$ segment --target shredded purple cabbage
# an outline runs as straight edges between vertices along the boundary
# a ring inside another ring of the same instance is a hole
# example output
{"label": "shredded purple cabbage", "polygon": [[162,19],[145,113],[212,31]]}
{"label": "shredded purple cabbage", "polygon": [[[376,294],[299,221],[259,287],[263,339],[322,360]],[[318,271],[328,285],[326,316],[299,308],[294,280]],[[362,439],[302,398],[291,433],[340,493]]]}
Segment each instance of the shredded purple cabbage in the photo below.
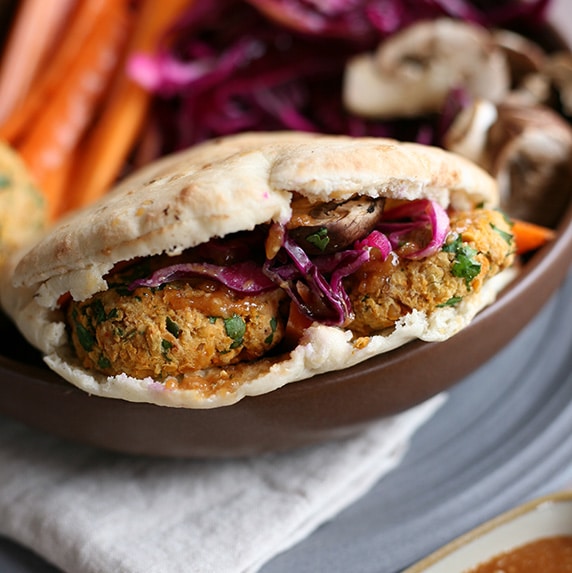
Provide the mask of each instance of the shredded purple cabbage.
{"label": "shredded purple cabbage", "polygon": [[[280,226],[282,242],[278,255],[259,264],[252,259],[229,264],[215,264],[207,262],[178,263],[160,268],[147,277],[135,280],[128,287],[131,291],[139,287],[158,288],[170,282],[191,277],[201,277],[215,280],[234,291],[245,294],[256,294],[276,288],[283,288],[305,316],[314,321],[331,325],[344,325],[353,317],[351,303],[343,284],[343,279],[354,273],[366,262],[370,260],[372,249],[377,249],[382,260],[386,259],[392,251],[398,252],[408,235],[423,229],[430,238],[422,248],[402,254],[403,258],[418,259],[432,255],[442,247],[449,229],[449,218],[443,208],[433,201],[423,199],[405,203],[386,212],[375,230],[349,248],[335,253],[310,257],[299,244],[295,242],[284,227]],[[238,238],[231,238],[228,246],[231,251],[240,251],[240,243],[249,244],[252,236],[247,234]],[[218,240],[211,244],[224,251],[224,240]]]}
{"label": "shredded purple cabbage", "polygon": [[393,249],[398,251],[410,235],[417,232],[421,229],[427,230],[430,239],[425,246],[412,252],[402,253],[403,257],[409,259],[421,259],[432,255],[441,249],[449,230],[449,218],[445,210],[436,202],[426,199],[422,199],[405,203],[386,212],[382,221],[376,228],[386,235]]}
{"label": "shredded purple cabbage", "polygon": [[170,33],[163,47],[155,54],[138,54],[128,62],[128,74],[154,94],[152,117],[158,132],[158,153],[162,154],[183,148],[212,137],[244,131],[267,131],[289,129],[354,135],[387,136],[439,145],[442,128],[439,117],[425,117],[412,120],[374,121],[353,116],[344,109],[341,98],[341,88],[346,60],[354,54],[372,49],[384,38],[418,20],[447,16],[491,27],[499,26],[519,30],[537,30],[545,20],[549,0],[219,0],[195,2]]}
{"label": "shredded purple cabbage", "polygon": [[384,260],[387,258],[393,247],[388,237],[378,230],[373,230],[370,234],[363,239],[356,241],[353,248],[363,250],[369,250],[372,248],[377,248]]}
{"label": "shredded purple cabbage", "polygon": [[405,252],[402,256],[409,259],[419,259],[430,256],[441,249],[449,230],[449,218],[444,209],[434,201],[426,200],[417,200],[405,203],[388,211],[377,228],[364,238],[355,242],[352,249],[348,249],[329,255],[323,255],[312,258],[284,231],[283,250],[288,258],[278,257],[266,261],[263,268],[265,274],[280,287],[287,291],[290,297],[304,315],[312,320],[331,325],[342,325],[351,319],[352,315],[351,303],[343,285],[343,278],[357,271],[363,264],[369,260],[372,248],[378,249],[382,260],[386,259],[392,251],[399,251],[404,241],[413,233],[423,229],[430,238],[424,246],[413,251]]}
{"label": "shredded purple cabbage", "polygon": [[232,290],[246,294],[255,294],[275,288],[276,286],[262,271],[260,265],[250,261],[246,261],[226,266],[207,263],[184,263],[166,266],[156,271],[149,277],[135,280],[127,287],[131,290],[141,287],[157,288],[169,282],[186,278],[199,276],[216,280]]}
{"label": "shredded purple cabbage", "polygon": [[277,285],[284,289],[303,314],[312,320],[331,325],[343,325],[352,315],[351,303],[342,283],[343,278],[353,273],[365,262],[369,259],[369,251],[365,249],[349,249],[329,255],[322,255],[312,260],[298,244],[284,231],[283,248],[288,257],[285,262],[278,257],[266,261],[263,268],[264,273]]}

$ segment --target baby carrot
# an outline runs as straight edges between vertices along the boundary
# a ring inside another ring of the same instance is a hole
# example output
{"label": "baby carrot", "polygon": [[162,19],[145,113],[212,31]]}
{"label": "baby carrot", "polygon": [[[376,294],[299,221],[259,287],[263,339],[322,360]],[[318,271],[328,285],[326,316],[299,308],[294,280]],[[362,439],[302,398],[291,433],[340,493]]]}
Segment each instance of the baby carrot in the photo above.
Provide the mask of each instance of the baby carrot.
{"label": "baby carrot", "polygon": [[109,10],[109,4],[114,0],[81,0],[74,6],[66,23],[66,31],[53,54],[48,65],[37,77],[32,83],[29,91],[26,96],[15,108],[13,112],[0,127],[0,138],[14,145],[22,134],[31,126],[62,82],[74,60],[81,51],[87,40],[88,36],[104,10]]}
{"label": "baby carrot", "polygon": [[0,68],[0,122],[5,120],[17,105],[19,100],[26,95],[40,67],[46,60],[52,49],[57,35],[61,32],[61,28],[76,0],[59,0],[55,3],[44,0],[21,0],[3,53]]}
{"label": "baby carrot", "polygon": [[512,231],[514,236],[517,254],[522,254],[539,248],[555,238],[555,231],[549,228],[521,220],[513,219]]}
{"label": "baby carrot", "polygon": [[[67,156],[75,149],[80,139],[93,119],[96,108],[108,86],[108,82],[118,62],[120,49],[127,35],[128,14],[126,1],[118,1],[109,2],[107,9],[97,21],[87,39],[55,93],[17,148],[41,188],[46,180],[60,179],[52,173],[64,168]],[[59,211],[62,198],[61,186],[54,187],[50,186],[45,189],[50,212],[53,217]]]}
{"label": "baby carrot", "polygon": [[[150,103],[150,94],[127,77],[125,73],[116,74],[116,82],[111,91],[98,122],[88,136],[77,163],[77,170],[74,174],[74,186],[76,190],[71,198],[70,207],[77,208],[91,203],[103,195],[118,176],[132,147],[136,138],[141,131]],[[193,0],[163,0],[159,2],[152,0],[142,0],[134,25],[132,37],[125,55],[125,61],[132,54],[139,52],[149,52],[155,50],[166,31],[191,4]]]}

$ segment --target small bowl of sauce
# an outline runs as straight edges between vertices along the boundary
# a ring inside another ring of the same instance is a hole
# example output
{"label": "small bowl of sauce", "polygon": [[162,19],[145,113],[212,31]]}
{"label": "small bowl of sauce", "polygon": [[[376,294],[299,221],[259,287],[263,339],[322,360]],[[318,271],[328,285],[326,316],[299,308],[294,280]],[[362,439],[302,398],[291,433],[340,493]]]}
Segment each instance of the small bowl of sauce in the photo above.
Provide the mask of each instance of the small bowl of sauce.
{"label": "small bowl of sauce", "polygon": [[551,537],[541,538],[497,555],[488,561],[470,569],[466,573],[522,573],[560,573],[572,571],[572,535],[561,535]]}
{"label": "small bowl of sauce", "polygon": [[451,542],[409,568],[402,573],[572,573],[572,491],[553,494],[527,502],[481,525]]}

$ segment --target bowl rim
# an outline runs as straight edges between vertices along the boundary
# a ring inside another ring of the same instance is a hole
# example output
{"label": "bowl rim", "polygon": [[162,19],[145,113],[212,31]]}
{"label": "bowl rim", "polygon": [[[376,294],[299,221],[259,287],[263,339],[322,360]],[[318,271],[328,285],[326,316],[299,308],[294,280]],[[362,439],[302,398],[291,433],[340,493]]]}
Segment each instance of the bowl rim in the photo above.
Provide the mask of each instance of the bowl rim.
{"label": "bowl rim", "polygon": [[[429,567],[437,565],[447,557],[485,536],[525,515],[531,514],[537,511],[552,508],[563,503],[572,504],[572,491],[562,490],[531,499],[500,514],[486,521],[449,542],[403,571],[403,573],[424,573]],[[517,542],[512,548],[525,544]],[[545,537],[539,531],[538,539]],[[467,564],[468,569],[474,565]],[[507,546],[507,550],[512,549]]]}

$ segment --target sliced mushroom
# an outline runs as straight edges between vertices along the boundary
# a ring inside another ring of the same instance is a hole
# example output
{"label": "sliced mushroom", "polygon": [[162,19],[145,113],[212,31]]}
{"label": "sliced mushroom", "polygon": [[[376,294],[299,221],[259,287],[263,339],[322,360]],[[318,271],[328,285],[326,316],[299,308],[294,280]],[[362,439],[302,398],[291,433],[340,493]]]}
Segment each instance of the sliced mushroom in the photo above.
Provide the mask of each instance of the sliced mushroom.
{"label": "sliced mushroom", "polygon": [[548,60],[543,69],[543,73],[557,93],[562,110],[567,116],[572,117],[572,53],[568,52],[559,52],[552,55]]}
{"label": "sliced mushroom", "polygon": [[358,115],[380,118],[410,117],[439,111],[451,89],[462,86],[470,95],[496,102],[502,99],[510,87],[510,74],[505,54],[488,31],[475,25],[447,18],[434,20],[419,22],[397,33],[381,43],[375,53],[361,54],[350,60],[346,68],[343,89],[344,104],[352,112]]}
{"label": "sliced mushroom", "polygon": [[491,104],[475,103],[471,109],[465,110],[455,120],[444,140],[444,146],[448,149],[464,155],[482,166],[498,180],[501,197],[501,206],[509,215],[547,226],[554,226],[572,195],[572,128],[558,113],[546,106],[517,103],[508,100],[496,106],[496,117],[493,122],[485,121],[493,116],[490,112],[484,112]]}
{"label": "sliced mushroom", "polygon": [[497,119],[497,108],[495,104],[487,100],[477,99],[470,105],[462,109],[457,115],[443,138],[444,147],[461,155],[484,167],[487,162],[486,152],[489,129]]}
{"label": "sliced mushroom", "polygon": [[547,55],[545,51],[536,43],[529,39],[513,31],[503,29],[499,29],[491,32],[493,38],[498,47],[504,51],[510,72],[511,81],[512,87],[518,87],[527,76],[538,73],[544,67]]}
{"label": "sliced mushroom", "polygon": [[533,106],[505,103],[498,106],[498,119],[490,129],[488,141],[488,151],[491,172],[498,180],[501,193],[501,205],[511,216],[524,219],[551,227],[556,224],[571,196],[572,182],[572,129],[562,117],[550,108],[538,105]]}
{"label": "sliced mushroom", "polygon": [[287,226],[290,236],[303,247],[308,254],[327,254],[351,245],[358,239],[372,231],[383,213],[384,202],[383,198],[362,197],[354,198],[344,202],[332,202],[316,204],[311,203],[308,199],[300,197],[293,201],[293,215]]}

